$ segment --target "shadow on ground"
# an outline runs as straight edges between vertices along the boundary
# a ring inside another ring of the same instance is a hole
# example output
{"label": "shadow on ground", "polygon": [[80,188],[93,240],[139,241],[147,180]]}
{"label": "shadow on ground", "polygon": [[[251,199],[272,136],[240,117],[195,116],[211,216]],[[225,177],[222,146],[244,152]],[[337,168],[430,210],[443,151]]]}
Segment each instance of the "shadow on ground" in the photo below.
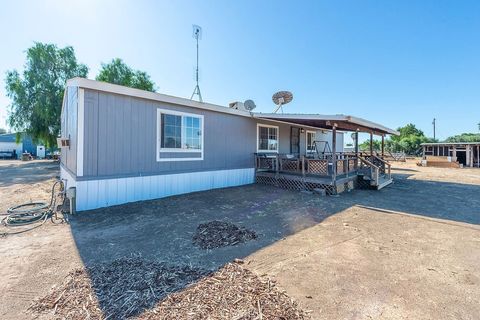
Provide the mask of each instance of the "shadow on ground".
{"label": "shadow on ground", "polygon": [[19,160],[13,161],[1,161],[6,163],[0,163],[0,187],[8,187],[14,185],[29,185],[33,183],[41,182],[59,175],[58,171],[59,169],[59,163],[57,162],[45,160],[41,161],[24,162]]}
{"label": "shadow on ground", "polygon": [[[475,224],[480,224],[480,186],[418,180],[410,180],[406,174],[397,174],[393,185],[379,191],[357,190],[334,197],[322,197],[312,194],[257,185],[215,190],[135,203],[84,212],[78,214],[71,218],[71,228],[78,250],[85,265],[112,261],[117,258],[136,254],[148,259],[167,261],[172,264],[187,264],[213,270],[236,258],[242,258],[287,236],[319,223],[328,217],[355,205],[361,205],[431,217]],[[227,221],[254,231],[259,235],[257,239],[239,245],[203,251],[192,243],[192,238],[198,225],[213,220]],[[101,294],[102,288],[94,288]]]}

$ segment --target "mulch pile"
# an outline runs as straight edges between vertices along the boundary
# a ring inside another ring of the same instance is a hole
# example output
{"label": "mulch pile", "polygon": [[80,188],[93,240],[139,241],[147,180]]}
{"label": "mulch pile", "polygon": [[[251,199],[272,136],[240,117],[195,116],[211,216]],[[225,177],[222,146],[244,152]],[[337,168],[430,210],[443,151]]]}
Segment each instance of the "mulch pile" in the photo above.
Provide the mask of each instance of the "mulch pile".
{"label": "mulch pile", "polygon": [[170,293],[180,290],[208,274],[208,271],[188,266],[172,266],[162,262],[144,260],[139,257],[130,257],[115,260],[111,263],[94,265],[83,269],[78,269],[70,273],[60,287],[54,289],[50,294],[34,303],[29,309],[39,312],[54,310],[55,314],[59,318],[75,319],[96,318],[121,319],[138,314],[151,307]]}
{"label": "mulch pile", "polygon": [[210,249],[228,246],[233,246],[237,244],[246,242],[257,238],[256,233],[252,231],[228,222],[216,221],[210,221],[212,222],[204,223],[199,225],[193,238],[193,243],[203,249]]}
{"label": "mulch pile", "polygon": [[156,306],[142,315],[140,319],[208,319],[215,320],[219,319],[250,320],[258,319],[269,320],[293,320],[310,319],[306,312],[299,309],[297,304],[283,292],[275,288],[274,282],[268,279],[264,280],[245,268],[239,263],[234,262],[226,265],[216,272],[198,282],[187,289],[170,295]]}
{"label": "mulch pile", "polygon": [[[241,261],[227,264],[216,272],[205,275],[195,283],[188,285],[191,280],[201,275],[203,271],[188,267],[173,268],[157,262],[146,262],[133,259],[120,259],[111,264],[96,267],[98,272],[89,272],[84,269],[77,270],[71,273],[61,286],[55,288],[50,294],[34,303],[30,309],[38,313],[54,313],[53,318],[72,319],[122,319],[130,317],[137,319],[225,319],[248,320],[259,319],[268,320],[290,319],[294,320],[309,319],[308,315],[303,311],[283,292],[275,288],[274,282],[262,279],[242,266]],[[175,287],[180,291],[161,297]],[[143,265],[153,269],[144,272]]]}

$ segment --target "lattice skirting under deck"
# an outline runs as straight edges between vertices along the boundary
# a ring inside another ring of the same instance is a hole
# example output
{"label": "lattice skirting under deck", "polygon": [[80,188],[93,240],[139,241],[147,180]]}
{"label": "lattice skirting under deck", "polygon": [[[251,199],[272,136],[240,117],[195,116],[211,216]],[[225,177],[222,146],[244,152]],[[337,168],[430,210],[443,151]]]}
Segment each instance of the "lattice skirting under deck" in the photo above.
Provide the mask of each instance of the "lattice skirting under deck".
{"label": "lattice skirting under deck", "polygon": [[305,182],[301,180],[292,179],[288,179],[280,177],[276,178],[277,177],[256,176],[256,183],[278,187],[285,189],[294,190],[300,190],[298,191],[305,190],[312,191],[315,189],[325,189],[327,195],[333,195],[337,194],[337,190],[334,185],[323,184],[319,183]]}

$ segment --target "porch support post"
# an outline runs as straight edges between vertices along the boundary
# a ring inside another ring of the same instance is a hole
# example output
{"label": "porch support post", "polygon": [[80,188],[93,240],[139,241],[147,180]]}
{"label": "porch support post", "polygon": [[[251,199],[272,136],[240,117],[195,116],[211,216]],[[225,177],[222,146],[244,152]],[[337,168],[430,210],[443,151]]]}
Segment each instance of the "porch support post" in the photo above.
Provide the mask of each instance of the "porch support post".
{"label": "porch support post", "polygon": [[474,146],[472,145],[469,146],[470,154],[470,167],[472,167],[473,169],[474,163]]}
{"label": "porch support post", "polygon": [[470,146],[468,145],[465,146],[466,154],[466,165],[464,166],[469,167],[470,165]]}
{"label": "porch support post", "polygon": [[381,143],[381,154],[383,160],[384,157],[384,149],[385,145],[384,134],[382,134]]}
{"label": "porch support post", "polygon": [[478,145],[477,146],[477,165],[480,169],[480,144]]}
{"label": "porch support post", "polygon": [[358,158],[359,148],[358,137],[359,135],[357,130],[354,135],[355,139],[354,137],[355,141],[355,154]]}
{"label": "porch support post", "polygon": [[373,132],[370,132],[370,156],[373,157]]}
{"label": "porch support post", "polygon": [[354,135],[355,139],[355,158],[356,156],[355,165],[355,170],[357,170],[358,164],[359,149],[359,145],[358,138],[359,134],[357,130]]}
{"label": "porch support post", "polygon": [[336,178],[337,170],[336,151],[336,127],[335,124],[332,128],[332,180],[335,187],[336,185]]}

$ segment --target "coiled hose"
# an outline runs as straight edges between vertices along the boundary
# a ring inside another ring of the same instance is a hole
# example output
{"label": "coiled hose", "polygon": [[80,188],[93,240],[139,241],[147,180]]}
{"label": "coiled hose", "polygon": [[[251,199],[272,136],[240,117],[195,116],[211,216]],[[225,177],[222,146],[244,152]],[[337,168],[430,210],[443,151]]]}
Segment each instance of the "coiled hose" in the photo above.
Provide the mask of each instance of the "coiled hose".
{"label": "coiled hose", "polygon": [[[52,185],[50,203],[42,202],[35,202],[27,203],[12,207],[7,210],[7,215],[2,219],[1,223],[6,227],[17,227],[35,224],[33,227],[15,232],[8,232],[3,235],[23,233],[43,225],[50,217],[52,223],[58,224],[67,221],[66,216],[60,217],[57,214],[57,210],[56,206],[58,197],[62,198],[62,210],[65,205],[65,194],[63,181],[59,180]],[[55,191],[59,186],[59,191],[57,194]]]}

